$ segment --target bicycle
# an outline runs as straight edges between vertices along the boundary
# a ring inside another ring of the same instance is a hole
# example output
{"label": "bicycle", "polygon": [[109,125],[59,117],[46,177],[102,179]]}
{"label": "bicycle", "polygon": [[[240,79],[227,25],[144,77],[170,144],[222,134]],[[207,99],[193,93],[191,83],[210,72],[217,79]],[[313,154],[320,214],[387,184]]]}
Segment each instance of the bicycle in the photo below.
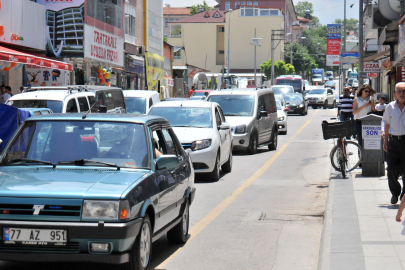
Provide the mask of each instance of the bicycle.
{"label": "bicycle", "polygon": [[[357,168],[361,164],[363,157],[363,151],[360,145],[355,142],[346,140],[346,136],[352,136],[352,124],[350,120],[346,120],[345,122],[341,122],[329,123],[325,121],[322,124],[323,136],[325,140],[332,139],[330,138],[337,139],[337,142],[330,152],[331,163],[335,170],[340,171],[344,179],[346,177],[346,173],[351,171]],[[338,120],[335,118],[331,118],[331,120]]]}

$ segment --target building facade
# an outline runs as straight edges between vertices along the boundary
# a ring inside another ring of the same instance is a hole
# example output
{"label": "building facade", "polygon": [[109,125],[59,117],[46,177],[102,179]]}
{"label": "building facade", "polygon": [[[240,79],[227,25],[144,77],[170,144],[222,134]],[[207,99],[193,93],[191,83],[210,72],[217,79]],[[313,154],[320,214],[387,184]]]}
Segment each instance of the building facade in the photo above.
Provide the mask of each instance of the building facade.
{"label": "building facade", "polygon": [[167,7],[167,6],[163,8],[164,26],[164,34],[167,38],[171,35],[172,35],[169,24],[171,22],[175,22],[179,20],[190,16],[190,8],[188,7]]}

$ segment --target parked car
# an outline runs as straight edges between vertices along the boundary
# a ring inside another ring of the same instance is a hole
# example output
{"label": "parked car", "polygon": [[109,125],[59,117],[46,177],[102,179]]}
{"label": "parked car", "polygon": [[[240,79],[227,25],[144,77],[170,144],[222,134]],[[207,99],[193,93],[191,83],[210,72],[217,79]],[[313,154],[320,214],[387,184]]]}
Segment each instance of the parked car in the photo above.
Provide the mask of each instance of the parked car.
{"label": "parked car", "polygon": [[136,114],[147,114],[150,109],[152,106],[160,101],[159,93],[157,91],[139,90],[124,90],[123,92],[127,108],[127,113]]}
{"label": "parked car", "polygon": [[278,140],[277,113],[276,103],[273,91],[265,88],[266,89],[237,89],[216,91],[212,92],[208,98],[209,101],[218,103],[221,107],[226,117],[227,121],[231,124],[233,135],[233,143],[234,149],[247,149],[249,154],[253,154],[257,153],[257,147],[261,145],[267,145],[270,150],[276,150]]}
{"label": "parked car", "polygon": [[333,80],[329,80],[325,82],[324,87],[326,88],[330,88],[335,89],[335,85],[336,86],[334,81]]}
{"label": "parked car", "polygon": [[24,110],[31,112],[33,116],[44,115],[52,114],[53,113],[51,109],[45,108],[21,108]]}
{"label": "parked car", "polygon": [[311,90],[309,94],[306,96],[308,99],[309,104],[308,105],[315,109],[319,106],[323,106],[324,109],[329,108],[327,107],[334,108],[336,107],[336,99],[333,91],[334,90],[322,88],[324,89],[315,89]]}
{"label": "parked car", "polygon": [[83,120],[84,114],[52,114],[27,119],[8,144],[0,159],[1,207],[2,244],[0,260],[16,261],[55,262],[77,261],[126,265],[124,269],[142,269],[150,267],[152,243],[166,233],[169,241],[176,243],[184,243],[188,240],[189,209],[195,195],[193,167],[189,156],[183,149],[168,121],[161,117],[120,114],[89,114]]}
{"label": "parked car", "polygon": [[283,106],[281,104],[279,101],[280,100],[276,100],[277,111],[278,121],[278,130],[279,134],[283,134],[286,135],[287,133],[287,117],[288,119],[287,113],[288,109],[287,109]]}
{"label": "parked car", "polygon": [[312,90],[306,90],[303,92],[303,96],[305,96]]}
{"label": "parked car", "polygon": [[206,100],[206,98],[205,93],[208,92],[208,94],[212,92],[213,91],[215,90],[194,90],[190,98],[192,100]]}
{"label": "parked car", "polygon": [[274,95],[277,102],[278,100],[282,106],[285,107],[286,107],[286,101],[283,95]]}
{"label": "parked car", "polygon": [[345,86],[352,86],[354,80],[357,80],[354,78],[349,78],[347,81],[347,85]]}
{"label": "parked car", "polygon": [[287,103],[286,108],[289,108],[288,113],[294,113],[303,115],[307,115],[308,113],[308,101],[306,97],[304,97],[300,94],[286,94],[285,97]]}
{"label": "parked car", "polygon": [[359,87],[359,81],[357,80],[353,80],[352,83],[351,87],[352,86],[353,87],[357,87],[355,88]]}
{"label": "parked car", "polygon": [[55,113],[68,113],[87,112],[91,107],[91,112],[98,112],[100,108],[100,105],[106,106],[107,112],[110,113],[126,113],[126,105],[123,93],[121,89],[117,88],[102,86],[85,86],[72,86],[50,87],[34,87],[26,89],[21,94],[15,95],[8,100],[6,104],[12,106],[19,108],[49,108]]}
{"label": "parked car", "polygon": [[184,149],[189,151],[192,160],[195,173],[209,173],[212,180],[218,181],[220,177],[220,173],[221,167],[224,172],[230,172],[232,169],[232,154],[233,144],[231,128],[224,115],[218,103],[194,101],[183,102],[179,101],[168,101],[159,103],[152,107],[149,114],[164,117],[170,122]]}
{"label": "parked car", "polygon": [[275,95],[283,95],[291,93],[294,93],[294,88],[292,86],[286,85],[274,85],[276,86],[272,86],[271,89]]}

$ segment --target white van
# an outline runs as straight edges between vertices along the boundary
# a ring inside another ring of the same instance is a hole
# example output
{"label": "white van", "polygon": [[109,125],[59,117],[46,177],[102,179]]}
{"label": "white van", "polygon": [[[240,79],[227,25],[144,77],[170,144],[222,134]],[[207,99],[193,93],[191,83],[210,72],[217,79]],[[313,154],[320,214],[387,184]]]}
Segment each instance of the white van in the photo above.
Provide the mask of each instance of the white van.
{"label": "white van", "polygon": [[127,113],[136,114],[148,114],[149,111],[152,106],[160,101],[159,93],[157,91],[139,90],[124,90],[123,92],[126,103],[127,109]]}
{"label": "white van", "polygon": [[247,149],[250,155],[257,153],[257,147],[261,145],[267,145],[270,150],[274,150],[277,148],[278,132],[278,124],[277,109],[274,93],[271,89],[265,88],[263,89],[237,89],[216,91],[212,91],[208,97],[208,101],[217,103],[220,105],[228,123],[230,123],[233,134],[233,149]]}
{"label": "white van", "polygon": [[15,95],[8,100],[5,104],[19,108],[49,108],[55,113],[71,113],[86,112],[93,106],[91,112],[98,112],[99,106],[102,105],[106,106],[107,112],[110,113],[126,113],[126,106],[122,91],[120,88],[115,88],[103,86],[63,86],[59,87],[34,87],[25,89],[23,93]]}

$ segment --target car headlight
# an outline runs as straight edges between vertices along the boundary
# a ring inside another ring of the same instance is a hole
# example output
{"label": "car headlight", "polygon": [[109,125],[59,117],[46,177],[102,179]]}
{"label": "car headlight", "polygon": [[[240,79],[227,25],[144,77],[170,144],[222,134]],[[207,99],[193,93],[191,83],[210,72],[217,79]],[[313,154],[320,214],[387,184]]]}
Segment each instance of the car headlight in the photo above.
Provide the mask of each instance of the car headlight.
{"label": "car headlight", "polygon": [[304,104],[300,104],[299,107],[299,108],[303,108],[304,106]]}
{"label": "car headlight", "polygon": [[210,147],[212,142],[212,139],[207,139],[203,140],[199,140],[192,142],[191,148],[193,151],[198,150],[204,149]]}
{"label": "car headlight", "polygon": [[279,116],[278,121],[284,121],[285,117],[283,116],[281,117],[280,118]]}
{"label": "car headlight", "polygon": [[325,100],[325,97],[320,97],[319,100]]}
{"label": "car headlight", "polygon": [[89,200],[85,200],[83,204],[82,219],[97,220],[127,220],[130,215],[129,202],[125,200],[126,201],[107,201]]}
{"label": "car headlight", "polygon": [[246,133],[246,125],[240,125],[236,127],[235,130],[235,134],[241,134]]}

